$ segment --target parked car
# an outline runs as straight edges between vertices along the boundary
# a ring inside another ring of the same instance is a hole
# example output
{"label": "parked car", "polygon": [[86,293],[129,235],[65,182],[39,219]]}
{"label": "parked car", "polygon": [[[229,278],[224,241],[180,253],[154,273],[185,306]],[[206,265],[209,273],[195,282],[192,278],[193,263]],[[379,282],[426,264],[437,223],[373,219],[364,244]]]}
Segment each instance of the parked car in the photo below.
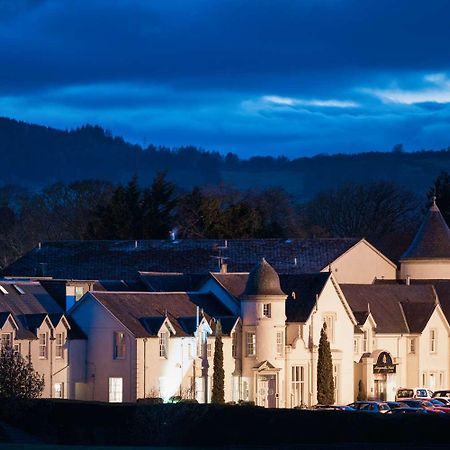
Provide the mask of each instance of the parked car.
{"label": "parked car", "polygon": [[433,392],[432,398],[446,398],[450,400],[450,391],[446,390],[448,391],[437,391]]}
{"label": "parked car", "polygon": [[437,400],[443,403],[444,405],[449,406],[450,406],[450,397],[441,397],[438,396],[434,397],[430,400]]}
{"label": "parked car", "polygon": [[396,393],[395,401],[403,401],[403,399],[430,399],[434,393],[432,391],[426,388],[420,387],[414,388],[399,388]]}
{"label": "parked car", "polygon": [[416,399],[406,399],[402,401],[404,403],[410,407],[415,408],[421,408],[431,413],[444,414],[447,412],[441,408],[441,407],[433,405],[434,404],[426,400]]}
{"label": "parked car", "polygon": [[389,406],[386,402],[366,401],[357,401],[347,405],[352,408],[358,411],[364,412],[377,413],[385,413],[390,410]]}
{"label": "parked car", "polygon": [[355,411],[355,409],[347,405],[316,405],[314,408],[314,410],[318,410],[337,411]]}
{"label": "parked car", "polygon": [[403,408],[408,406],[406,404],[402,402],[390,401],[386,401],[386,402],[391,410],[394,409]]}
{"label": "parked car", "polygon": [[404,407],[400,407],[389,410],[386,414],[399,414],[397,415],[406,414],[429,414],[429,410],[422,408],[410,407],[406,406]]}

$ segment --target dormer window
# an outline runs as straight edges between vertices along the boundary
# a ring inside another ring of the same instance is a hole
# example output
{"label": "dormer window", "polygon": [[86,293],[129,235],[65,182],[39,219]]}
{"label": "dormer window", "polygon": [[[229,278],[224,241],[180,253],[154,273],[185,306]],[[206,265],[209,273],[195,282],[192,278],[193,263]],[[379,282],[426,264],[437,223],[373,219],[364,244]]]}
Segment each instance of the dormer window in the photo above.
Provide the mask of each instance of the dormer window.
{"label": "dormer window", "polygon": [[271,305],[270,303],[266,303],[264,304],[263,305],[263,316],[269,318],[271,317]]}
{"label": "dormer window", "polygon": [[168,358],[168,345],[169,333],[166,331],[162,332],[160,332],[159,337],[159,356],[162,358]]}

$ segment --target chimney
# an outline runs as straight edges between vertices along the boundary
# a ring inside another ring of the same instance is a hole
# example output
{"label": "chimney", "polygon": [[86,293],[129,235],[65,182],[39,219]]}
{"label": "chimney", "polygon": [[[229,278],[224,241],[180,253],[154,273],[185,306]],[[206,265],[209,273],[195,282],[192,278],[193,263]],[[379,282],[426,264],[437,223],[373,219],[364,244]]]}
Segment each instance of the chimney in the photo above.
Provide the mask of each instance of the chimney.
{"label": "chimney", "polygon": [[406,278],[406,285],[409,286],[410,284],[410,275],[407,275]]}
{"label": "chimney", "polygon": [[174,230],[170,230],[169,233],[169,241],[173,242],[174,241],[176,240],[176,231]]}
{"label": "chimney", "polygon": [[226,274],[227,272],[227,263],[226,263],[222,261],[221,260],[220,267],[220,273],[222,273]]}

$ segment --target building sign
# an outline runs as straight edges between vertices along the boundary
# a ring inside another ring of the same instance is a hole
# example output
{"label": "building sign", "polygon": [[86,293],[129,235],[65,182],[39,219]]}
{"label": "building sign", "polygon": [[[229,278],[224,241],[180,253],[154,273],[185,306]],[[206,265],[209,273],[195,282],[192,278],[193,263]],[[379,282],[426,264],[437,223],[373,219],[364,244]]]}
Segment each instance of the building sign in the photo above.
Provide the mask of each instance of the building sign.
{"label": "building sign", "polygon": [[388,374],[389,373],[396,373],[396,367],[394,363],[393,365],[392,359],[389,353],[387,352],[381,352],[377,359],[376,363],[374,365],[373,371],[375,374],[378,373]]}

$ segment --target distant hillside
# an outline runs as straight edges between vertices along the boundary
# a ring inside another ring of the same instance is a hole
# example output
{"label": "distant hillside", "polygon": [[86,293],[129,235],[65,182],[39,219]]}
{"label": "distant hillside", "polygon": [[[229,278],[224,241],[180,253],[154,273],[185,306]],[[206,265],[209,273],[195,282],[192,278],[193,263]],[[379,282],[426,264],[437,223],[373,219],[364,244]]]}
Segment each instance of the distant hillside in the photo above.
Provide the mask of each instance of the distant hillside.
{"label": "distant hillside", "polygon": [[284,188],[299,200],[309,199],[316,192],[323,191],[347,181],[360,182],[383,180],[393,181],[404,187],[421,195],[426,192],[434,179],[442,170],[450,171],[450,149],[438,151],[423,151],[412,153],[387,153],[375,152],[350,155],[320,155],[310,158],[300,158],[292,160],[282,157],[254,157],[244,161],[231,153],[225,156],[192,147],[183,147],[175,150],[151,145],[144,149],[126,142],[120,137],[115,137],[98,126],[87,126],[71,131],[64,131],[17,121],[0,117],[0,149],[2,170],[0,174],[0,184],[17,184],[32,187],[37,187],[56,181],[70,181],[82,179],[101,179],[124,183],[136,174],[143,184],[150,182],[156,170],[167,170],[169,178],[183,188],[189,189],[196,185],[216,184],[222,182],[232,184],[239,188],[256,188],[276,185]]}

